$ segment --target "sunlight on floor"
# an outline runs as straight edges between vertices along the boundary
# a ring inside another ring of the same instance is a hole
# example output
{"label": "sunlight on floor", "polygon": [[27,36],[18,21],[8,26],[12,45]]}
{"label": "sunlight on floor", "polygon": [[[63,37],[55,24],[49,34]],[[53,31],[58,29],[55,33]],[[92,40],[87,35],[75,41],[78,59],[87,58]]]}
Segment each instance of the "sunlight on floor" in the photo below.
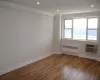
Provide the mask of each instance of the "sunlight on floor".
{"label": "sunlight on floor", "polygon": [[[63,70],[63,74],[64,80],[94,80],[94,77],[88,73],[86,72],[81,70],[68,67],[65,67]],[[96,80],[97,80],[97,79],[96,78]]]}

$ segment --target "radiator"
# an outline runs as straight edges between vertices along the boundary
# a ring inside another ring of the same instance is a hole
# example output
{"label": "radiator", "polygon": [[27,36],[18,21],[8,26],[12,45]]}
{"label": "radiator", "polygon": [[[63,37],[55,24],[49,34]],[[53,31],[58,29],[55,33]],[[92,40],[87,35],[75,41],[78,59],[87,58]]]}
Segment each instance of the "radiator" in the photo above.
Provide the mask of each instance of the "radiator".
{"label": "radiator", "polygon": [[63,45],[63,48],[73,49],[77,49],[79,48],[75,46]]}

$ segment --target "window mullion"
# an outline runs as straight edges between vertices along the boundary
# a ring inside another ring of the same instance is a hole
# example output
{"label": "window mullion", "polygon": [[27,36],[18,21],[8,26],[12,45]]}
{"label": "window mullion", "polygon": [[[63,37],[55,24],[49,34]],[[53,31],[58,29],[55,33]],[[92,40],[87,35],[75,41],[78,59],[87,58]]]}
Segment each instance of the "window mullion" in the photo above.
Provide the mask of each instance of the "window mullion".
{"label": "window mullion", "polygon": [[72,33],[71,34],[73,40],[73,18],[72,20]]}
{"label": "window mullion", "polygon": [[73,29],[71,28],[64,28],[67,29]]}
{"label": "window mullion", "polygon": [[88,40],[88,17],[87,19],[87,23],[86,34],[86,40]]}
{"label": "window mullion", "polygon": [[94,29],[90,28],[87,30],[96,30],[98,29]]}

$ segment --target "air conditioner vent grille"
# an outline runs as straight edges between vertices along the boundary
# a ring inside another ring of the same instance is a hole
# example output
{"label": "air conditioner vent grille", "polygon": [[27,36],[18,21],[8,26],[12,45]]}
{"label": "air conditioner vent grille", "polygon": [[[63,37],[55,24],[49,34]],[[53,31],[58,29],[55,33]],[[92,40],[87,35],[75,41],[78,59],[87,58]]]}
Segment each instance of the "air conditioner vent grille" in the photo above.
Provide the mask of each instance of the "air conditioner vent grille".
{"label": "air conditioner vent grille", "polygon": [[95,53],[99,52],[98,51],[98,45],[95,45],[87,44],[85,48],[86,48],[86,52]]}

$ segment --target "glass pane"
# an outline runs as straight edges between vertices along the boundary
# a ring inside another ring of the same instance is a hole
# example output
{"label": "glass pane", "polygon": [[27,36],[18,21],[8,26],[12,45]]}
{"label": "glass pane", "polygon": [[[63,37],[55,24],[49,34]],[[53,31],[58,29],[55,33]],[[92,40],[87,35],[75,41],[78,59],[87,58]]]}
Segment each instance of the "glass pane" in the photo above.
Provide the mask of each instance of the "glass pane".
{"label": "glass pane", "polygon": [[71,38],[71,29],[65,29],[65,38]]}
{"label": "glass pane", "polygon": [[91,29],[92,28],[93,29],[97,29],[98,23],[98,19],[96,18],[90,18],[92,19],[88,19],[88,28]]}
{"label": "glass pane", "polygon": [[65,28],[72,28],[72,20],[65,20]]}
{"label": "glass pane", "polygon": [[88,30],[88,40],[97,40],[97,30]]}
{"label": "glass pane", "polygon": [[80,19],[73,19],[73,39],[84,40],[86,40],[86,33],[87,23],[87,19],[86,18],[82,18]]}

